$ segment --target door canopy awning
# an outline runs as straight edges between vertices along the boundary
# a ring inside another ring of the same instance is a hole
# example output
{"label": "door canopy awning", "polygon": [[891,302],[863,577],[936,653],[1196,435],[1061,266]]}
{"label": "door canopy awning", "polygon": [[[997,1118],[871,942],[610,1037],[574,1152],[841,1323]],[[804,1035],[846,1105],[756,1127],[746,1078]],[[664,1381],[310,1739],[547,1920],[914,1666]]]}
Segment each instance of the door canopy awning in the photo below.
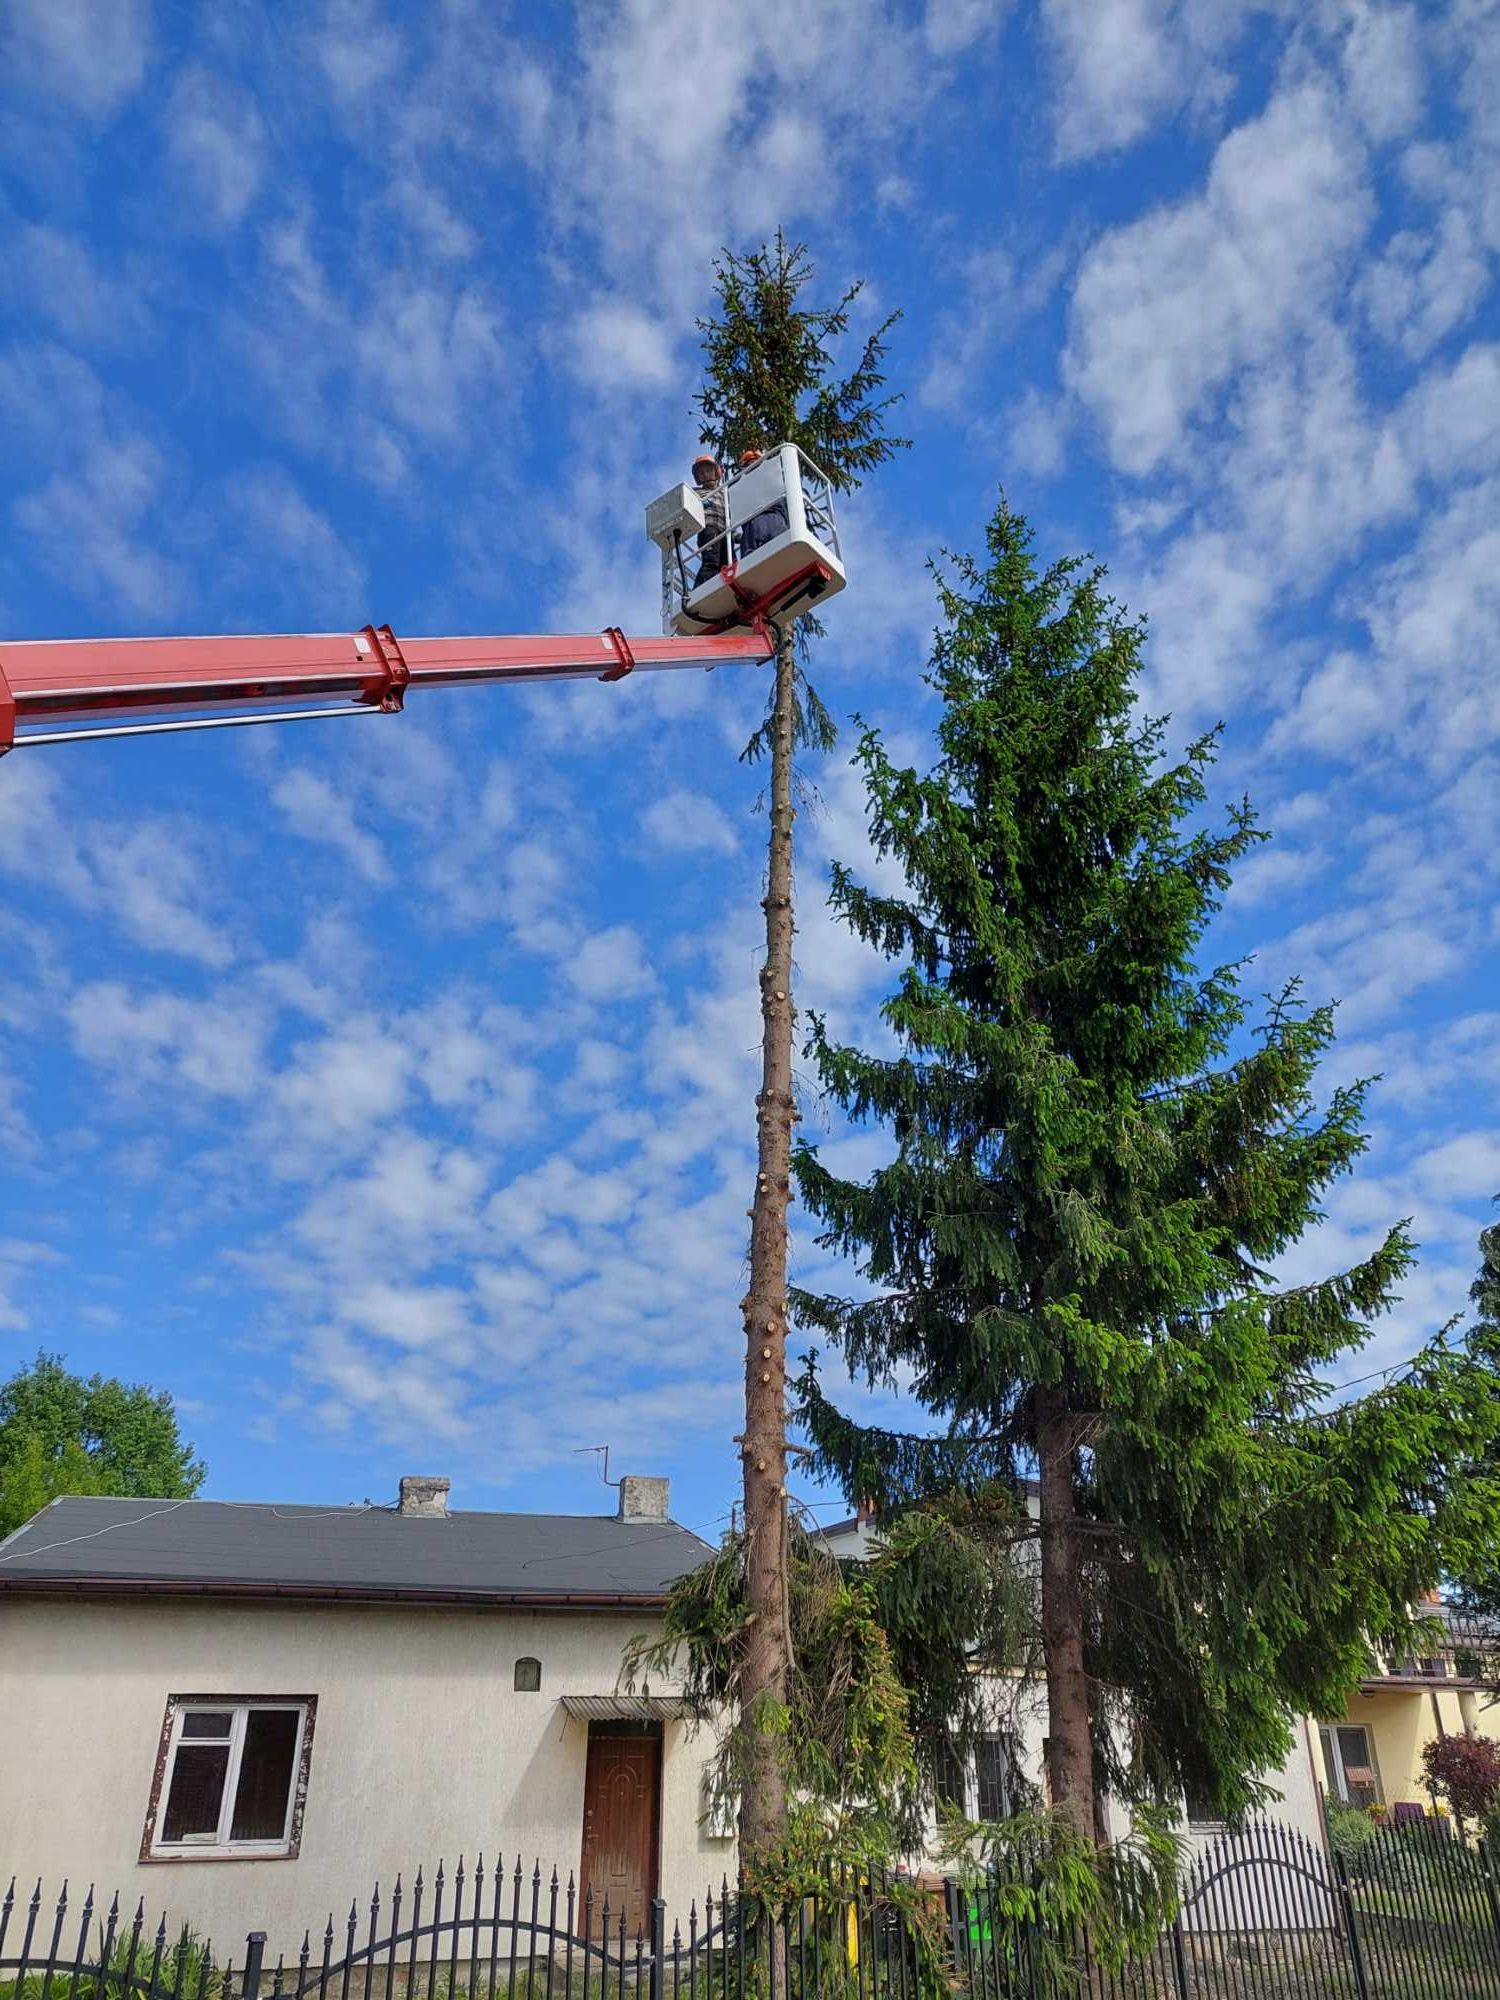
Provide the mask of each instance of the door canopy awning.
{"label": "door canopy awning", "polygon": [[594,1695],[566,1694],[560,1697],[560,1704],[570,1716],[590,1721],[628,1720],[633,1721],[679,1719],[683,1713],[683,1697],[676,1695],[644,1695],[611,1693]]}

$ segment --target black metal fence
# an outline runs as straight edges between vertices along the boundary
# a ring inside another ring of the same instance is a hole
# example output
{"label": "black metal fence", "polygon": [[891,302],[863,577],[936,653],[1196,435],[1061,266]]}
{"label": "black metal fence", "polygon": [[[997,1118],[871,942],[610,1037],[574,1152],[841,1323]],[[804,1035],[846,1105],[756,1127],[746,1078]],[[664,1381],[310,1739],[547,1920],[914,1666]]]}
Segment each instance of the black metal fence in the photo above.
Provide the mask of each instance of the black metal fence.
{"label": "black metal fence", "polygon": [[1045,1934],[1016,1915],[1015,1877],[950,1880],[931,1892],[909,1879],[834,1872],[819,1892],[775,1913],[727,1882],[674,1919],[658,1899],[635,1915],[537,1865],[475,1866],[394,1883],[268,1962],[265,1933],[250,1930],[241,1953],[220,1960],[209,1943],[111,1903],[10,1890],[0,1902],[0,2000],[933,2000],[946,1993],[973,2000],[1393,2000],[1500,2000],[1500,1884],[1489,1856],[1438,1821],[1377,1830],[1357,1853],[1333,1853],[1270,1821],[1228,1832],[1187,1869],[1176,1919],[1146,1950],[1119,1962],[1102,1958],[1088,1934]]}
{"label": "black metal fence", "polygon": [[1356,1853],[1331,1852],[1273,1821],[1256,1821],[1221,1836],[1185,1872],[1176,1919],[1143,1954],[1103,1964],[1087,1934],[1048,1940],[1004,1920],[1005,1881],[948,1885],[949,1913],[957,1977],[974,2000],[1046,1999],[1068,1988],[1113,2000],[1389,2000],[1500,2000],[1500,1881],[1487,1851],[1458,1837],[1449,1822],[1435,1819],[1374,1829]]}

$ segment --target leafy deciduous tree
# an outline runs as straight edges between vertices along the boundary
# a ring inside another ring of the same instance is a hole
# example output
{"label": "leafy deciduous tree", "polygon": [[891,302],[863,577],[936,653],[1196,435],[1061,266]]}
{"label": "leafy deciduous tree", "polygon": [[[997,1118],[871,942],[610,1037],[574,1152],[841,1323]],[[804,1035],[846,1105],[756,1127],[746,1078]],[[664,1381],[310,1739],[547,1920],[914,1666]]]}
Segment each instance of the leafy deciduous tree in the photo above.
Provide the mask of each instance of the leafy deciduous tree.
{"label": "leafy deciduous tree", "polygon": [[188,1499],[200,1489],[207,1469],[180,1436],[173,1402],[169,1394],[96,1374],[86,1378],[71,1373],[60,1356],[43,1353],[0,1386],[0,1536],[11,1531],[54,1498],[66,1495],[111,1495]]}

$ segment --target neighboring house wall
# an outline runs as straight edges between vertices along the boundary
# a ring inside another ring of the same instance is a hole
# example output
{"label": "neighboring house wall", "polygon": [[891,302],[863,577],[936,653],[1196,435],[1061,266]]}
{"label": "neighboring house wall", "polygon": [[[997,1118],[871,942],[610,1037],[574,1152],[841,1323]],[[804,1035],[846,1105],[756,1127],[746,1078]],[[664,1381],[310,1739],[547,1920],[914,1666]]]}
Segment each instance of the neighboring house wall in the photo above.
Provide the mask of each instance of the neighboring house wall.
{"label": "neighboring house wall", "polygon": [[[1265,1813],[1317,1845],[1323,1845],[1324,1832],[1315,1758],[1317,1746],[1314,1726],[1303,1716],[1294,1719],[1294,1741],[1281,1767],[1261,1775],[1278,1796],[1268,1802]],[[1195,1857],[1227,1831],[1222,1821],[1188,1819],[1186,1830],[1190,1854]]]}
{"label": "neighboring house wall", "polygon": [[1414,1802],[1429,1806],[1431,1795],[1422,1762],[1423,1749],[1442,1734],[1489,1733],[1482,1707],[1487,1697],[1468,1689],[1374,1686],[1352,1695],[1343,1716],[1320,1726],[1320,1776],[1330,1795],[1354,1804]]}
{"label": "neighboring house wall", "polygon": [[[1321,1843],[1324,1837],[1318,1781],[1316,1734],[1306,1718],[1295,1719],[1293,1743],[1280,1769],[1263,1774],[1278,1798],[1267,1807],[1268,1812],[1310,1840]],[[1000,1683],[995,1709],[1009,1713],[1008,1730],[1021,1771],[1039,1789],[1044,1787],[1045,1688],[1038,1680],[1023,1688],[1013,1683]],[[878,1545],[878,1530],[869,1514],[862,1512],[858,1517],[822,1529],[822,1538],[837,1557],[866,1559]],[[1184,1829],[1191,1853],[1199,1852],[1224,1832],[1222,1822],[1186,1820]],[[972,1814],[978,1812],[978,1772],[972,1760],[965,1775],[966,1809]],[[1028,1486],[1026,1507],[1034,1520],[1039,1514],[1039,1499],[1033,1486]],[[1107,1800],[1105,1810],[1115,1833],[1121,1832],[1118,1807],[1111,1813]]]}
{"label": "neighboring house wall", "polygon": [[[399,1870],[408,1888],[420,1862],[430,1882],[436,1863],[506,1863],[578,1872],[590,1725],[559,1707],[561,1694],[609,1696],[616,1690],[623,1644],[649,1623],[640,1613],[566,1613],[310,1604],[12,1597],[0,1610],[0,1866],[58,1889],[65,1876],[190,1921],[224,1953],[240,1954],[246,1929],[266,1929],[274,1952],[294,1952],[309,1927],[316,1944],[331,1912],[339,1938],[352,1898],[365,1905],[377,1877],[385,1900]],[[298,1856],[271,1859],[139,1858],[165,1711],[169,1696],[308,1696],[318,1698]],[[673,1720],[663,1725],[659,1890],[677,1912],[733,1867],[733,1846],[700,1828],[702,1772],[713,1745]],[[513,1665],[523,1656],[541,1661],[540,1691],[516,1692]]]}

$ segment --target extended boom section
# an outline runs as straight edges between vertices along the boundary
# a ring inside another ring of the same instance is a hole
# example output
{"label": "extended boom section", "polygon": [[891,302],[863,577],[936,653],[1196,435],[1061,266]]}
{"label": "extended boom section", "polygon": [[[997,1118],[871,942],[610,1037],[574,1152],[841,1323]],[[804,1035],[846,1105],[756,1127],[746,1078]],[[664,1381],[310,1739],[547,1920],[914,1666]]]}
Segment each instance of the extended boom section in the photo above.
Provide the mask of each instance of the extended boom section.
{"label": "extended boom section", "polygon": [[0,755],[13,748],[98,738],[401,711],[408,690],[484,683],[620,679],[635,672],[765,662],[776,642],[768,625],[750,631],[679,638],[629,638],[618,628],[582,635],[518,635],[398,639],[389,626],[367,626],[357,633],[0,642]]}

